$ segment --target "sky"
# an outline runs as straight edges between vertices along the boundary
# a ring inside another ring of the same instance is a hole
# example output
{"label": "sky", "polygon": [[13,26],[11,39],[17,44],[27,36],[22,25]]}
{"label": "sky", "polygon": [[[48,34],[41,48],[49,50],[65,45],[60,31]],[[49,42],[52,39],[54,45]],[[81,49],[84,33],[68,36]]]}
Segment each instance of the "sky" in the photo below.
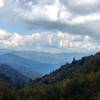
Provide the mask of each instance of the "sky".
{"label": "sky", "polygon": [[4,49],[23,50],[29,50],[45,52],[53,52],[51,53],[58,52],[83,52],[100,51],[100,6],[100,0],[0,0],[0,49]]}

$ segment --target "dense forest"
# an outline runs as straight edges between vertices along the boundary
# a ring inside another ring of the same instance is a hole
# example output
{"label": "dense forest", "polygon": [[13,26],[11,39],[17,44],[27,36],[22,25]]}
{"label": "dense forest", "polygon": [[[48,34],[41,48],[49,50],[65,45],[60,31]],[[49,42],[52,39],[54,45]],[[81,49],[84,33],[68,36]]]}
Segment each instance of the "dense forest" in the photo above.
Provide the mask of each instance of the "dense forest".
{"label": "dense forest", "polygon": [[83,57],[83,58],[79,60],[73,59],[72,63],[67,63],[51,73],[35,80],[30,84],[32,85],[23,88],[19,88],[11,86],[10,84],[3,80],[0,80],[0,100],[100,100],[100,53],[97,53],[97,54],[86,57]]}

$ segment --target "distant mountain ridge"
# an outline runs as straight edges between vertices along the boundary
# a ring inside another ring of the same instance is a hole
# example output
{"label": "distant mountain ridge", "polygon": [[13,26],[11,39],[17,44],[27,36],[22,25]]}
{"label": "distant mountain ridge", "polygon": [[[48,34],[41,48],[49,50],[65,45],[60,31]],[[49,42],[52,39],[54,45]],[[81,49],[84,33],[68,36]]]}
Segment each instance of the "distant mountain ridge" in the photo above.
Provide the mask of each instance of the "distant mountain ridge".
{"label": "distant mountain ridge", "polygon": [[4,64],[0,64],[0,80],[3,80],[7,82],[13,86],[19,87],[23,87],[24,85],[28,84],[29,80],[28,78],[24,76],[12,67],[8,65]]}
{"label": "distant mountain ridge", "polygon": [[0,49],[0,63],[4,63],[8,65],[13,66],[14,70],[15,69],[22,74],[27,77],[34,79],[44,75],[50,73],[55,70],[57,69],[62,65],[67,62],[71,62],[73,57],[76,57],[74,58],[78,59],[84,55],[89,55],[86,53],[63,53],[55,54],[42,52],[26,51],[17,51],[5,50],[1,49],[3,50]]}
{"label": "distant mountain ridge", "polygon": [[30,78],[35,78],[41,76],[36,72],[35,72],[33,67],[31,66],[33,66],[33,62],[29,60],[16,55],[9,53],[7,54],[0,55],[0,61],[1,65],[3,62],[5,64],[13,67],[13,69],[15,69],[23,75]]}

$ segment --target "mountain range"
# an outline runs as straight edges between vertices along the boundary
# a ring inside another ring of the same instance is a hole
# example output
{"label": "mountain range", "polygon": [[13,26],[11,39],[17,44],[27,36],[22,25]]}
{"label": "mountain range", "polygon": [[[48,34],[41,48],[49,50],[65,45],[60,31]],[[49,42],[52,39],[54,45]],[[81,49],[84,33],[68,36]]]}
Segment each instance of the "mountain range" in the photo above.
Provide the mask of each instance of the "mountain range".
{"label": "mountain range", "polygon": [[51,72],[56,70],[57,69],[62,65],[63,65],[64,62],[71,62],[72,58],[75,57],[77,58],[75,59],[79,59],[81,56],[85,55],[89,55],[84,53],[83,54],[79,53],[69,53],[69,54],[67,53],[63,54],[65,53],[58,54],[44,53],[40,52],[24,51],[14,51],[0,50],[0,73],[1,77],[0,78],[2,81],[3,77],[5,81],[6,79],[9,83],[18,87],[19,86],[26,85],[31,79],[33,80]]}
{"label": "mountain range", "polygon": [[[23,84],[24,81],[24,84],[26,79],[28,78],[22,75],[15,69],[14,70],[12,66],[9,66],[5,64],[1,64],[0,67],[0,89],[0,96],[1,100],[100,100],[100,53],[95,53],[97,54],[83,57],[82,58],[77,60],[78,59],[73,58],[72,62],[70,63],[67,62],[61,66],[61,67],[50,73],[43,76],[32,81],[30,82],[32,83],[27,85],[27,86]],[[21,87],[17,88],[17,89],[13,87],[13,84],[19,86],[20,86],[21,83]],[[18,84],[14,84],[17,83],[18,81]],[[24,89],[23,87],[24,85]]]}
{"label": "mountain range", "polygon": [[[29,70],[30,72],[31,73],[26,72],[25,75],[26,76],[30,77],[34,79],[35,77],[39,75],[39,76],[42,75],[42,76],[51,72],[54,70],[55,70],[67,62],[71,62],[73,59],[74,58],[78,59],[84,56],[86,56],[90,54],[94,54],[92,52],[90,53],[84,53],[84,52],[82,53],[78,52],[74,53],[76,52],[68,53],[56,53],[42,52],[26,51],[17,51],[2,49],[0,49],[0,62],[4,62],[6,63],[13,64],[14,67],[17,68],[22,71],[23,74],[22,66],[23,67],[24,66],[25,67],[25,71]],[[19,66],[21,67],[16,67]],[[31,72],[32,69],[32,74]],[[14,66],[15,65],[17,66]],[[34,74],[36,75],[33,75]]]}

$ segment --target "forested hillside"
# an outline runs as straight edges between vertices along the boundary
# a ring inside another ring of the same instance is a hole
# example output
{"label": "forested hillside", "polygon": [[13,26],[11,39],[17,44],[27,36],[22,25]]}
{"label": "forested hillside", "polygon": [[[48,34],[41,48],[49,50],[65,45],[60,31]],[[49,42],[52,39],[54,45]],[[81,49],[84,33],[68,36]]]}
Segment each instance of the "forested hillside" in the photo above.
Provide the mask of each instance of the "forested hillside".
{"label": "forested hillside", "polygon": [[[70,64],[66,64],[62,66],[61,67],[61,68],[53,72],[48,75],[46,75],[41,78],[34,80],[31,86],[22,88],[20,89],[11,89],[14,90],[12,94],[8,87],[5,93],[4,91],[2,94],[2,87],[0,87],[1,94],[0,92],[0,94],[2,98],[4,98],[6,95],[6,99],[1,99],[0,100],[9,100],[9,97],[9,96],[15,99],[10,99],[11,100],[100,100],[100,53],[95,54],[97,55],[93,55],[86,57],[81,58],[83,59],[77,60],[73,59],[72,63]],[[8,92],[8,96],[7,94]]]}

